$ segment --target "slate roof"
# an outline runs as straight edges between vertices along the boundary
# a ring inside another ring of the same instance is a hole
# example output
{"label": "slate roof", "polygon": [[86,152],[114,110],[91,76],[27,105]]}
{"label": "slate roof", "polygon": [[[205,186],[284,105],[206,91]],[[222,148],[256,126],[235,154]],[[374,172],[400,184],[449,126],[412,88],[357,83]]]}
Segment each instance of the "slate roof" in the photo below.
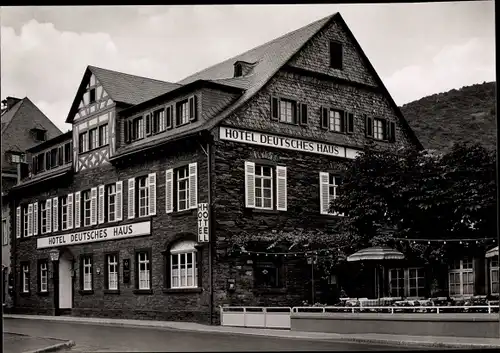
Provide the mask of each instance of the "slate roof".
{"label": "slate roof", "polygon": [[12,120],[23,103],[25,99],[21,99],[23,100],[18,101],[12,108],[4,112],[1,116],[1,133],[3,134],[4,130],[5,131]]}

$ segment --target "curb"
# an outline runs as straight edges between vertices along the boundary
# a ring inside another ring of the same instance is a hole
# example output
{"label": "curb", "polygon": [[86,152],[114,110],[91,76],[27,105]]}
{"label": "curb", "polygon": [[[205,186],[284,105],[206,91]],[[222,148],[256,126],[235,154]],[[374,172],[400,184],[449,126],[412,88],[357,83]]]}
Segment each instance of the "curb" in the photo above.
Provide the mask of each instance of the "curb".
{"label": "curb", "polygon": [[383,339],[371,338],[357,338],[348,337],[344,338],[339,338],[337,339],[333,338],[330,340],[346,341],[365,344],[370,343],[377,344],[394,345],[410,347],[431,348],[445,348],[468,349],[499,349],[500,345],[488,344],[462,343],[433,342],[425,341],[412,341]]}
{"label": "curb", "polygon": [[35,350],[23,352],[24,353],[39,353],[54,352],[60,350],[64,348],[69,348],[75,345],[75,341],[70,340],[65,342],[56,344],[43,348]]}

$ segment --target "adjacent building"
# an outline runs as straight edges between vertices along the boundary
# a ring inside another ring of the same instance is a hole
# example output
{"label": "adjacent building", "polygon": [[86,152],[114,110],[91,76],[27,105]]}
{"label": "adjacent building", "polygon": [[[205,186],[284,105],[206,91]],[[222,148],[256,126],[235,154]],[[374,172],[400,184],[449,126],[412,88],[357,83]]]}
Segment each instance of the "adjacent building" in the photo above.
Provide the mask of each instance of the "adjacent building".
{"label": "adjacent building", "polygon": [[8,197],[10,188],[15,185],[20,181],[22,173],[26,174],[29,173],[26,152],[27,149],[37,144],[55,137],[62,133],[36,106],[28,97],[21,99],[13,97],[8,97],[2,101],[1,116],[1,181],[2,185],[1,189],[2,197],[2,303],[6,303],[10,300],[8,292],[8,278],[10,271],[11,217]]}
{"label": "adjacent building", "polygon": [[84,74],[66,121],[74,126],[72,131],[53,138],[28,150],[32,164],[32,174],[15,186],[12,204],[15,234],[12,253],[17,275],[15,279],[15,306],[17,312],[162,319],[166,320],[217,321],[218,305],[298,305],[310,291],[305,285],[303,259],[227,256],[226,242],[230,237],[243,231],[255,234],[269,229],[322,228],[338,221],[339,214],[329,214],[328,203],[337,193],[342,171],[369,140],[383,151],[394,151],[405,146],[421,146],[342,17],[337,13],[197,73],[177,83],[170,83],[89,66]]}

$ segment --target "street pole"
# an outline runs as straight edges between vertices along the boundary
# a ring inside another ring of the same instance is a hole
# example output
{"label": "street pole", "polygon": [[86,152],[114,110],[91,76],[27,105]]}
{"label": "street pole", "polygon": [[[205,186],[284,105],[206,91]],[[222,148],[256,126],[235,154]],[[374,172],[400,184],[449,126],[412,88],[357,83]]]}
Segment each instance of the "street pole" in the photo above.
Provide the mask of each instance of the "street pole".
{"label": "street pole", "polygon": [[312,303],[310,304],[314,305],[315,303],[315,295],[314,272],[314,258],[311,258],[311,280],[312,286],[311,291],[312,289]]}
{"label": "street pole", "polygon": [[[500,211],[500,184],[499,180],[500,172],[500,141],[498,129],[499,125],[498,112],[498,100],[497,101],[496,110],[495,108],[497,122],[496,147],[497,147],[496,152],[496,189],[497,195],[496,199],[497,211],[497,246],[499,247],[498,256],[497,254],[498,261],[497,263],[500,269],[500,215],[499,217]],[[500,299],[499,302],[499,329],[498,336],[500,339]],[[494,11],[495,15],[495,23],[498,23],[498,15],[496,11]],[[496,96],[498,96],[498,89],[496,83],[495,86]],[[495,2],[493,2],[493,6],[495,7]],[[495,81],[498,82],[498,79]],[[498,70],[497,73],[498,76]]]}

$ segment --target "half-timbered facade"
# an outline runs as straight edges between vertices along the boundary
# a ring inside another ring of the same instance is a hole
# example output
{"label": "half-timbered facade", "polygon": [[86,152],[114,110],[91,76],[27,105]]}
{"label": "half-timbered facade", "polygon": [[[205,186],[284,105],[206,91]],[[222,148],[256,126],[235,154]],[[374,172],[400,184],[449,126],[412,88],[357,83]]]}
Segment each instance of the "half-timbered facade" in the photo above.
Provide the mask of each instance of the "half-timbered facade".
{"label": "half-timbered facade", "polygon": [[[193,75],[177,83],[169,83],[92,67],[87,68],[67,119],[73,126],[70,138],[58,140],[34,152],[38,175],[15,186],[18,197],[12,206],[15,210],[16,237],[13,252],[18,275],[16,279],[16,307],[18,311],[56,313],[67,311],[75,315],[138,317],[207,322],[222,304],[294,305],[302,301],[306,292],[302,260],[225,257],[227,239],[242,231],[257,234],[264,230],[303,227],[324,228],[343,215],[328,212],[328,203],[339,191],[342,170],[370,140],[381,150],[393,151],[408,145],[421,146],[340,15],[335,14]],[[69,162],[66,153],[68,142],[73,154]],[[56,160],[64,162],[52,168],[54,149]]]}

